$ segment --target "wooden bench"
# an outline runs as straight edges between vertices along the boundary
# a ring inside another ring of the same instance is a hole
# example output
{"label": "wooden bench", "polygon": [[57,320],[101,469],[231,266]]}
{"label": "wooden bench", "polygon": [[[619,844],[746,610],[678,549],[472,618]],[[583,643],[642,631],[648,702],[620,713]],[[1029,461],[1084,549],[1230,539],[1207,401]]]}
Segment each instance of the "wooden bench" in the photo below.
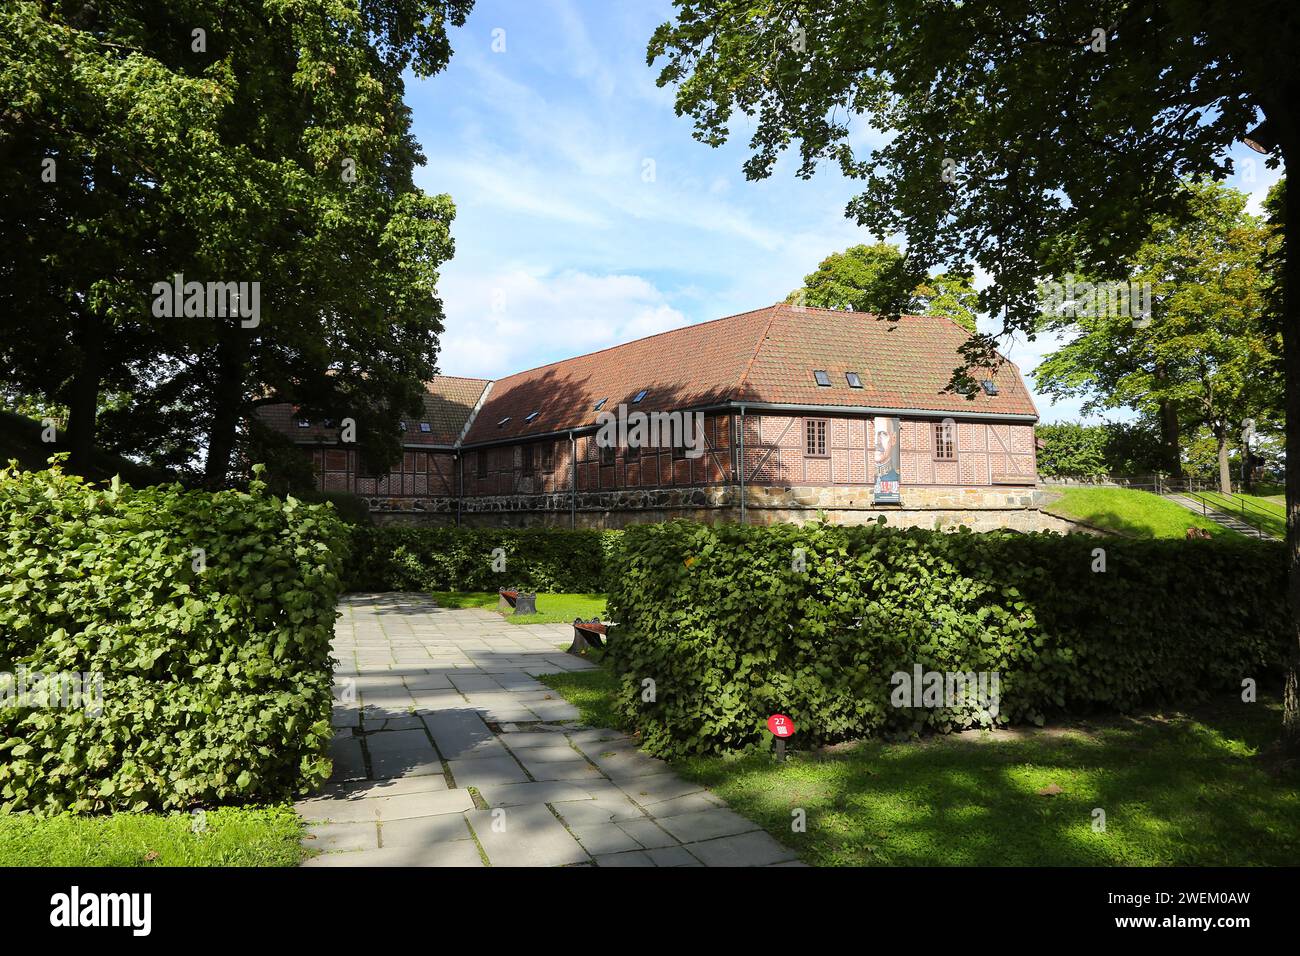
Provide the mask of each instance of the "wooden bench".
{"label": "wooden bench", "polygon": [[515,615],[537,614],[535,593],[527,593],[518,588],[499,588],[498,611],[513,609]]}
{"label": "wooden bench", "polygon": [[575,618],[573,625],[574,635],[573,642],[566,652],[581,656],[592,647],[601,648],[608,637],[608,627],[594,616],[590,621],[584,621],[580,618]]}

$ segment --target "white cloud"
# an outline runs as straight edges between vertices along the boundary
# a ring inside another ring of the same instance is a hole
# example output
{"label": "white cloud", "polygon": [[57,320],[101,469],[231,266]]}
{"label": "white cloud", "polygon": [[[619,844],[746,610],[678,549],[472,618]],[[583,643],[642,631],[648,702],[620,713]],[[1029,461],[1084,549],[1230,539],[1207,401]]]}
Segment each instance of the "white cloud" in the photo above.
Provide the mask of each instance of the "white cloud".
{"label": "white cloud", "polygon": [[489,274],[457,274],[444,278],[440,290],[448,317],[438,366],[446,374],[496,378],[570,356],[578,355],[688,324],[687,316],[669,304],[665,295],[651,283],[636,275],[596,275],[573,271],[556,273],[520,266]]}

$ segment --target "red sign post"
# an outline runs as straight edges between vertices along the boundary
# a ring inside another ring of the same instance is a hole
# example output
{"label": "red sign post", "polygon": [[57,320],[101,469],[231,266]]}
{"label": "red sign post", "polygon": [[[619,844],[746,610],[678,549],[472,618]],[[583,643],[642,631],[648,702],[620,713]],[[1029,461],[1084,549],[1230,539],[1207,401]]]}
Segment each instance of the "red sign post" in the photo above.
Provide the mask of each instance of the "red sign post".
{"label": "red sign post", "polygon": [[767,727],[776,739],[776,756],[779,761],[783,761],[785,757],[785,739],[793,735],[795,731],[795,726],[793,722],[788,716],[781,714],[772,714],[767,721]]}

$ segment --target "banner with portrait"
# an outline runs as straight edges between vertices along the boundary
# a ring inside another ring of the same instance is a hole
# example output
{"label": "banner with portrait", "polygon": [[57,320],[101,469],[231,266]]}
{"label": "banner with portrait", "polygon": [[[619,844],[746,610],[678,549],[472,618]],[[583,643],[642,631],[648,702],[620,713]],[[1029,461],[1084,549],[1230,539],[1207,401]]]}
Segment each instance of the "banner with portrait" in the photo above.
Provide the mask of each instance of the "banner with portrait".
{"label": "banner with portrait", "polygon": [[900,504],[900,419],[895,417],[876,417],[873,422],[874,475],[873,504]]}

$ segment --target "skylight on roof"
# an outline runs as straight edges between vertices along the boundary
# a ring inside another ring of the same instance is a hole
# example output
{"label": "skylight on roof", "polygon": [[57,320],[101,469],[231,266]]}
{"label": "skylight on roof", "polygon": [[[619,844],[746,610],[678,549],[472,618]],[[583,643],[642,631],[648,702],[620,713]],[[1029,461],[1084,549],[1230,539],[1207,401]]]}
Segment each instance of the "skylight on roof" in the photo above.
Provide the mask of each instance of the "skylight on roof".
{"label": "skylight on roof", "polygon": [[813,375],[818,386],[827,387],[831,386],[831,381],[828,372],[825,370],[814,370]]}
{"label": "skylight on roof", "polygon": [[527,425],[531,423],[539,416],[539,411],[534,411],[526,416],[524,420]]}
{"label": "skylight on roof", "polygon": [[648,393],[648,389],[641,389],[636,395],[633,399],[633,404],[639,403],[645,398]]}
{"label": "skylight on roof", "polygon": [[497,425],[498,428],[502,428],[512,419],[508,416],[499,421]]}
{"label": "skylight on roof", "polygon": [[857,372],[846,372],[846,379],[850,388],[864,388],[861,378]]}
{"label": "skylight on roof", "polygon": [[419,423],[419,428],[422,433],[427,433],[431,432],[431,426],[429,422],[423,422],[423,421]]}
{"label": "skylight on roof", "polygon": [[593,410],[598,412],[605,405],[609,398],[603,398],[595,404]]}
{"label": "skylight on roof", "polygon": [[995,396],[999,394],[998,386],[990,379],[983,379],[981,382],[981,387],[986,394],[990,396]]}

